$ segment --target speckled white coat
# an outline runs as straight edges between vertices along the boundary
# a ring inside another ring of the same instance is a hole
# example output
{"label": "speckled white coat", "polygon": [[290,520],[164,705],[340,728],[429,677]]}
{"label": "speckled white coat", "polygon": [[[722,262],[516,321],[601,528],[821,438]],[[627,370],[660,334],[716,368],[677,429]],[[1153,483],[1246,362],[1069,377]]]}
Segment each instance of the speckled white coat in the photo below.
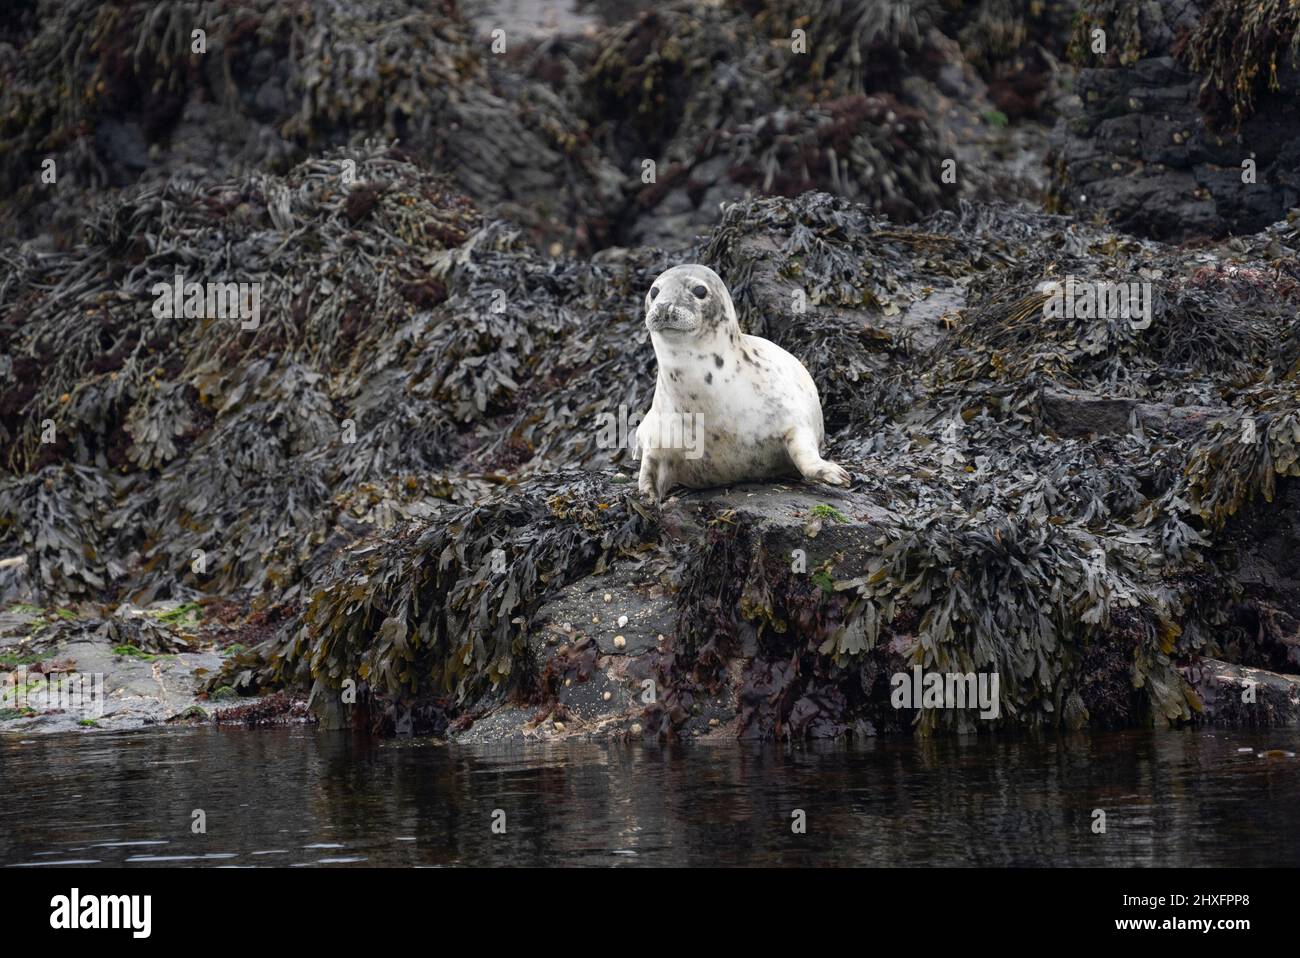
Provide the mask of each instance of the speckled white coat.
{"label": "speckled white coat", "polygon": [[716,272],[695,263],[671,268],[656,280],[646,298],[647,322],[658,362],[656,388],[651,408],[637,429],[637,452],[641,461],[639,491],[662,499],[674,485],[701,488],[798,474],[811,481],[847,486],[850,477],[842,467],[819,456],[824,427],[818,392],[810,375],[797,358],[766,339],[741,333],[730,294]]}

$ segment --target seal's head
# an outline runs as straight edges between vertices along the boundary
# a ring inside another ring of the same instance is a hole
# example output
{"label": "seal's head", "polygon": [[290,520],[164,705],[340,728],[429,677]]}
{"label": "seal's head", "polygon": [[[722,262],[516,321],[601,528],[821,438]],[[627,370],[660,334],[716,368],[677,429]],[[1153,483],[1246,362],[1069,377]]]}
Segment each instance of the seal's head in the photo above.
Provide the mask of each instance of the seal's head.
{"label": "seal's head", "polygon": [[726,330],[729,325],[737,325],[735,311],[728,290],[719,276],[708,267],[696,263],[673,267],[661,274],[652,285],[646,296],[646,325],[651,333],[660,334],[672,339],[707,338]]}

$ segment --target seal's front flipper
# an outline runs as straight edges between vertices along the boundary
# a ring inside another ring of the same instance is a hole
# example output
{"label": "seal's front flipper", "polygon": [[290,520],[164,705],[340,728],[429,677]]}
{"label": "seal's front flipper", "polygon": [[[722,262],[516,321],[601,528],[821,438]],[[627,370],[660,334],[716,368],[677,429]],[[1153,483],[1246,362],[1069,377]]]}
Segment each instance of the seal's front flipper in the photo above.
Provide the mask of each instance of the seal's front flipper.
{"label": "seal's front flipper", "polygon": [[638,490],[641,495],[648,498],[656,498],[655,480],[656,470],[653,458],[647,454],[643,454],[641,461],[638,479]]}
{"label": "seal's front flipper", "polygon": [[667,498],[667,494],[677,482],[677,476],[671,461],[665,458],[660,458],[657,463],[657,472],[655,480],[655,487],[658,501],[662,503]]}
{"label": "seal's front flipper", "polygon": [[784,441],[787,452],[798,471],[806,480],[839,486],[848,486],[851,480],[847,471],[837,464],[822,458],[818,451],[818,444],[809,430],[791,429],[785,434]]}
{"label": "seal's front flipper", "polygon": [[644,497],[660,503],[666,498],[666,494],[676,482],[676,477],[670,461],[650,450],[646,450],[642,458],[638,481],[638,491]]}
{"label": "seal's front flipper", "polygon": [[850,485],[851,478],[848,472],[841,466],[828,460],[822,460],[822,464],[816,476],[808,477],[826,484],[846,487]]}

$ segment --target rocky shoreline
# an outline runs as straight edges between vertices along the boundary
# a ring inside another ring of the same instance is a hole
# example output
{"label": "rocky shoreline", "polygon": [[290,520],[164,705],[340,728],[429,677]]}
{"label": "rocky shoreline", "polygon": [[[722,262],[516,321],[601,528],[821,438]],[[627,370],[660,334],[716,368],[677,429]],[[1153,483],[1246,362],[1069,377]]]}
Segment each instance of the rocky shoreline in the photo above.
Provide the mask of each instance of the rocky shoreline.
{"label": "rocky shoreline", "polygon": [[[779,7],[756,0],[664,7],[562,36],[530,35],[498,57],[489,51],[492,12],[336,1],[335,20],[248,0],[209,21],[212,58],[175,46],[201,5],[176,3],[164,19],[132,21],[158,5],[26,4],[0,41],[6,88],[0,236],[0,731],[68,731],[214,721],[250,725],[299,721],[471,743],[566,738],[773,740],[1143,725],[1296,726],[1300,721],[1300,228],[1287,176],[1300,121],[1270,92],[1226,140],[1190,62],[1214,63],[1217,5],[1088,3],[1064,18],[1018,3],[1005,36],[985,5],[897,5],[907,16],[875,21],[854,5],[819,4],[806,26],[810,57],[791,59]],[[793,482],[685,492],[660,505],[639,499],[621,422],[649,407],[656,368],[641,317],[644,292],[659,271],[679,262],[706,262],[727,281],[744,327],[797,355],[821,391],[830,456],[852,474],[847,492]],[[998,677],[996,715],[894,703],[895,677],[917,671]],[[103,676],[105,710],[93,720],[18,701],[75,672]],[[1111,58],[1071,67],[1066,46],[1102,21],[1112,27]],[[258,289],[257,313],[212,314],[213,284]],[[79,59],[37,58],[67,26],[89,31]],[[90,91],[76,109],[49,107],[70,75]],[[1135,48],[1116,26],[1169,13]],[[1260,178],[1246,191],[1235,153],[1255,146]],[[47,152],[66,178],[48,190],[31,186]],[[1198,132],[1148,156],[1156,139],[1194,121]],[[1124,295],[1125,314],[1105,314],[1092,293]],[[1137,125],[1141,162],[1116,137]],[[140,41],[127,61],[113,31]],[[136,110],[121,105],[163,75]],[[217,149],[214,130],[247,148]]]}

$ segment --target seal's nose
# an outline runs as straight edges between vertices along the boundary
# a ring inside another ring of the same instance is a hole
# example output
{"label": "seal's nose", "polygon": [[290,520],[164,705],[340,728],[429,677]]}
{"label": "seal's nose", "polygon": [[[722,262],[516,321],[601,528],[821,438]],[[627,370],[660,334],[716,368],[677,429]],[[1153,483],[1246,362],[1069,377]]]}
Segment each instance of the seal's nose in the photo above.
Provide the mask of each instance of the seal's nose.
{"label": "seal's nose", "polygon": [[653,330],[672,325],[674,308],[667,302],[660,302],[653,305],[647,315],[646,323],[649,328]]}

